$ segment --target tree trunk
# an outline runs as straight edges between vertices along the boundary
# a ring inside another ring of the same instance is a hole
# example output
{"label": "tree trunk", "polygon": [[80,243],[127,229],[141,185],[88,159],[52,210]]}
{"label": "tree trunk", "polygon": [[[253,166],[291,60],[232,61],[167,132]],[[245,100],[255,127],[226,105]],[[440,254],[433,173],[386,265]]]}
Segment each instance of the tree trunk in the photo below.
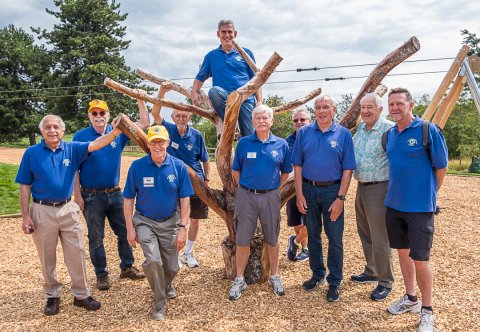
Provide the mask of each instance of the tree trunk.
{"label": "tree trunk", "polygon": [[28,132],[29,145],[32,146],[36,144],[36,136],[35,132],[30,132],[29,134]]}

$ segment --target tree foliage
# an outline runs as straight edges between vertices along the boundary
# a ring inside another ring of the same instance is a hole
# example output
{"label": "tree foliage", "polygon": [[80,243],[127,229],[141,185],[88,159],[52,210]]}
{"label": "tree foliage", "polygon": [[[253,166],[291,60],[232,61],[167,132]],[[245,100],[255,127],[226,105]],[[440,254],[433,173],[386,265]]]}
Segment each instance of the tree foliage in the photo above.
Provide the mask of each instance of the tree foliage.
{"label": "tree foliage", "polygon": [[35,45],[33,37],[20,28],[15,28],[13,24],[0,29],[0,119],[0,142],[14,141],[22,137],[28,136],[32,145],[35,141],[35,134],[40,119],[44,112],[44,105],[35,97],[37,89],[42,88],[44,79],[50,76],[50,63],[45,47]]}
{"label": "tree foliage", "polygon": [[50,53],[53,59],[52,76],[48,83],[50,87],[57,89],[55,95],[61,97],[51,97],[46,100],[48,111],[63,117],[73,131],[88,124],[88,120],[85,115],[89,101],[96,98],[106,100],[114,116],[119,112],[123,112],[136,119],[137,114],[135,102],[109,90],[103,86],[104,77],[110,77],[117,81],[130,86],[137,86],[140,81],[129,69],[121,52],[128,48],[130,41],[124,40],[126,27],[119,24],[126,19],[127,14],[121,14],[119,9],[120,5],[113,0],[88,0],[84,1],[70,0],[54,0],[54,4],[58,7],[58,11],[46,9],[47,13],[57,18],[59,22],[55,24],[52,31],[32,29],[51,46]]}

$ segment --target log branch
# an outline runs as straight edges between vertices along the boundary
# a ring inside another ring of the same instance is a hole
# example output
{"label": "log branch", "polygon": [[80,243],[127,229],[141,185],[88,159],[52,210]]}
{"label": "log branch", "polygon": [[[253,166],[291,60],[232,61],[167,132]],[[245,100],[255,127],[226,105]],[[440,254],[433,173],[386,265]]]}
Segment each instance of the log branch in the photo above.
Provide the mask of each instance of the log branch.
{"label": "log branch", "polygon": [[257,66],[253,60],[235,40],[232,40],[232,43],[237,51],[243,58],[254,72],[255,73],[261,70],[257,67]]}
{"label": "log branch", "polygon": [[351,129],[355,127],[358,118],[360,114],[360,101],[366,93],[374,92],[377,87],[391,70],[420,49],[420,43],[416,37],[412,37],[400,47],[389,54],[375,67],[360,90],[356,98],[340,121],[339,124],[347,128]]}
{"label": "log branch", "polygon": [[279,114],[287,112],[295,109],[305,104],[316,97],[320,95],[322,90],[321,88],[317,88],[304,97],[274,108],[273,107],[274,114]]}
{"label": "log branch", "polygon": [[143,130],[142,130],[133,122],[127,116],[120,112],[116,119],[120,118],[117,128],[123,132],[130,140],[140,146],[144,152],[148,153],[149,151],[147,140],[147,136]]}

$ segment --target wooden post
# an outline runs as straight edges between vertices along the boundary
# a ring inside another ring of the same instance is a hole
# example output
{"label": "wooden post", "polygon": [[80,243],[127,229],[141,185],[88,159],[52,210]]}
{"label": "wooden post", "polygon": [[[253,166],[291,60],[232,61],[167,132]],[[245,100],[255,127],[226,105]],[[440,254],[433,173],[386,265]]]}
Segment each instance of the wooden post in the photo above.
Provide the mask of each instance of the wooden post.
{"label": "wooden post", "polygon": [[[467,76],[460,77],[458,75],[454,85],[447,96],[443,99],[448,101],[445,106],[441,105],[439,109],[438,113],[442,114],[441,118],[433,122],[437,123],[440,128],[443,129],[449,117],[450,116],[467,80]],[[442,106],[444,108],[442,111]]]}

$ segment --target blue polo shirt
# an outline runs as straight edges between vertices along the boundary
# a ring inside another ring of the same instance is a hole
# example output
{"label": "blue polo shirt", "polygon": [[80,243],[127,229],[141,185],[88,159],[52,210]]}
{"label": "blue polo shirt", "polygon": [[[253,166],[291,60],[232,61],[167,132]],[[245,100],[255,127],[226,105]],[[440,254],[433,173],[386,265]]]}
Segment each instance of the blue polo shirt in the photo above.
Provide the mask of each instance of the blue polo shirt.
{"label": "blue polo shirt", "polygon": [[[246,84],[254,75],[253,71],[237,50],[233,49],[228,53],[222,50],[221,45],[218,48],[211,51],[205,56],[199,72],[196,77],[197,80],[203,82],[212,76],[212,85],[221,87],[229,93]],[[253,53],[248,49],[244,47],[244,51],[255,61]],[[254,97],[250,96],[246,101],[253,104],[255,103]]]}
{"label": "blue polo shirt", "polygon": [[288,148],[287,142],[283,139],[276,136],[271,133],[268,139],[264,143],[259,139],[255,133],[248,136],[242,137],[238,143],[235,154],[232,170],[240,172],[240,185],[250,189],[265,190],[277,189],[280,185],[280,173],[289,173],[292,171],[291,158]]}
{"label": "blue polo shirt", "polygon": [[325,182],[340,180],[344,170],[352,170],[356,169],[356,165],[352,137],[349,130],[335,123],[326,131],[322,132],[318,125],[317,120],[312,123],[304,126],[298,132],[294,147],[293,158],[293,166],[302,166],[302,176],[307,179],[314,181]]}
{"label": "blue polo shirt", "polygon": [[[90,156],[80,165],[80,183],[83,188],[96,189],[103,189],[118,186],[120,178],[120,171],[122,151],[129,140],[127,136],[122,133],[114,140],[110,144],[99,150],[92,152]],[[88,142],[96,139],[102,135],[91,126],[76,132],[73,137],[73,141]],[[112,125],[107,125],[105,132],[106,135],[113,130]]]}
{"label": "blue polo shirt", "polygon": [[443,135],[437,127],[433,125],[429,125],[430,159],[424,146],[422,140],[422,120],[416,115],[414,121],[400,133],[399,133],[397,124],[389,130],[386,151],[390,166],[388,191],[385,200],[385,206],[404,212],[434,212],[436,207],[437,185],[437,180],[435,174],[435,169],[442,169],[448,167],[448,149]]}
{"label": "blue polo shirt", "polygon": [[61,141],[59,148],[53,151],[46,145],[43,138],[40,143],[30,147],[24,153],[15,181],[20,184],[27,185],[31,185],[31,192],[33,197],[39,200],[44,200],[52,202],[58,202],[66,200],[71,196],[73,189],[74,177],[82,161],[88,157],[88,148],[89,142],[84,143],[76,142],[67,142]]}
{"label": "blue polo shirt", "polygon": [[150,154],[133,162],[128,173],[123,195],[125,198],[132,199],[136,198],[136,210],[151,219],[158,220],[164,219],[173,215],[177,210],[177,205],[180,198],[188,197],[194,194],[193,188],[185,165],[182,161],[167,154],[163,163],[159,168],[152,160]]}
{"label": "blue polo shirt", "polygon": [[204,172],[200,162],[205,162],[209,160],[209,156],[204,139],[200,132],[196,129],[189,126],[187,131],[184,136],[180,136],[178,131],[176,125],[168,122],[164,118],[162,124],[168,131],[170,139],[170,144],[167,149],[167,152],[171,155],[183,161],[188,165],[204,180]]}

